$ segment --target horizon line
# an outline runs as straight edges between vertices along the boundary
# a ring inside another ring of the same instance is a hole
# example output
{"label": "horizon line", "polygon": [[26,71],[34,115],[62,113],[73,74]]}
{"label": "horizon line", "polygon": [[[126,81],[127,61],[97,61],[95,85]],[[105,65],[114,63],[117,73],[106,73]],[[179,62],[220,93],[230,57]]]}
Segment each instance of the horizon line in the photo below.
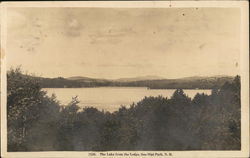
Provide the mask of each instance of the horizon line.
{"label": "horizon line", "polygon": [[177,79],[190,78],[199,77],[203,78],[216,77],[230,77],[241,76],[238,74],[232,75],[227,74],[223,74],[207,75],[195,75],[179,77],[165,77],[158,75],[144,75],[129,77],[118,77],[118,78],[94,77],[82,75],[74,75],[66,77],[67,76],[60,76],[60,75],[53,77],[49,77],[42,74],[31,73],[27,70],[23,70],[21,66],[14,68],[13,67],[9,68],[6,72],[7,73],[11,70],[20,69],[20,71],[26,75],[35,76],[35,77],[50,78],[64,78],[66,79],[74,77],[82,77],[92,79],[96,79],[111,80],[128,79],[133,79],[147,77],[155,77],[159,79],[146,79],[149,80],[156,80],[173,79]]}

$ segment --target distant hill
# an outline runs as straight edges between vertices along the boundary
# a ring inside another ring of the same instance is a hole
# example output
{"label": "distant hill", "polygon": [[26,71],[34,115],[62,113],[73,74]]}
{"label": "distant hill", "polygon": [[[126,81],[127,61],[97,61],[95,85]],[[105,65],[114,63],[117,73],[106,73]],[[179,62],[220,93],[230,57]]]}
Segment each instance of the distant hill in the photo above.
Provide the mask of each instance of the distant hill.
{"label": "distant hill", "polygon": [[117,79],[114,81],[123,82],[132,82],[136,81],[149,80],[157,80],[164,79],[164,78],[157,76],[141,76],[141,77],[127,78],[123,78]]}
{"label": "distant hill", "polygon": [[144,81],[138,81],[138,84],[141,85],[148,85],[146,86],[152,89],[174,89],[178,88],[187,89],[207,89],[218,88],[222,86],[225,82],[232,82],[234,78],[235,77],[228,76],[225,76],[221,77],[194,77],[175,79],[166,79],[162,80]]}
{"label": "distant hill", "polygon": [[94,80],[92,78],[79,76],[72,76],[74,77],[69,77],[65,79],[72,80]]}
{"label": "distant hill", "polygon": [[232,76],[221,75],[217,75],[215,76],[196,76],[186,77],[180,78],[178,79],[187,80],[203,80],[206,79],[204,80],[209,79],[207,80],[222,78],[232,78]]}
{"label": "distant hill", "polygon": [[186,89],[207,89],[218,88],[222,86],[225,82],[232,82],[232,81],[234,77],[228,76],[220,76],[202,77],[196,76],[192,77],[188,77],[176,79],[166,79],[156,76],[149,76],[130,78],[123,78],[115,80],[103,79],[96,79],[87,77],[77,76],[73,76],[75,77],[65,78],[60,77],[56,78],[48,78],[36,77],[40,84],[43,88],[69,88],[92,87],[114,86],[133,87],[147,87],[151,89],[175,89],[179,88]]}
{"label": "distant hill", "polygon": [[106,82],[109,80],[105,79],[99,79],[86,77],[78,76],[72,76],[74,77],[65,78],[65,79],[73,81],[82,82]]}

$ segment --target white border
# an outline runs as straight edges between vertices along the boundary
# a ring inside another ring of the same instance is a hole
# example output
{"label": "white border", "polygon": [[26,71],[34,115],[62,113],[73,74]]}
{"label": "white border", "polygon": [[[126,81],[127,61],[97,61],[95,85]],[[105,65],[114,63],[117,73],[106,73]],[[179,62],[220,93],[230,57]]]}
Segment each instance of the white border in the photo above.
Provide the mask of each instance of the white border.
{"label": "white border", "polygon": [[[7,52],[6,43],[6,20],[7,8],[14,7],[77,7],[110,8],[170,8],[170,2],[168,1],[96,1],[86,1],[78,2],[73,2],[6,2],[1,4],[1,56],[1,125],[1,147],[2,151],[1,156],[6,157],[101,157],[99,154],[100,152],[53,152],[7,152],[7,139],[6,116],[6,59],[3,53]],[[127,151],[111,152],[114,153],[171,153],[174,155],[170,157],[249,157],[249,85],[249,44],[249,34],[248,30],[249,26],[248,17],[249,10],[248,9],[248,5],[249,5],[247,1],[171,1],[171,8],[185,8],[202,7],[231,8],[235,7],[237,8],[241,8],[241,34],[240,38],[241,42],[240,66],[241,74],[241,105],[242,109],[241,126],[241,143],[242,141],[241,151],[166,151]],[[89,153],[96,153],[96,156],[88,156]],[[120,157],[118,156],[111,156],[114,157]],[[104,157],[110,157],[109,155]]]}

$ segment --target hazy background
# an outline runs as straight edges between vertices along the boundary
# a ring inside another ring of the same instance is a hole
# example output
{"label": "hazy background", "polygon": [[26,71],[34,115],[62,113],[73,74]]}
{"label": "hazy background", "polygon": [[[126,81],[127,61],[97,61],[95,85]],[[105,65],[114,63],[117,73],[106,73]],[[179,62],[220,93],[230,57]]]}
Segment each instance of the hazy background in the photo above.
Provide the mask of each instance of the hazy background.
{"label": "hazy background", "polygon": [[126,77],[132,77],[150,75],[155,75],[167,78],[176,78],[192,76],[233,75],[239,74],[240,34],[240,10],[232,8],[192,8],[180,9],[174,8],[150,9],[142,8],[138,9],[82,8],[10,8],[7,13],[8,22],[7,33],[7,57],[8,69],[12,66],[22,65],[23,70],[47,77],[58,77],[83,76],[99,78],[108,78],[112,79]]}

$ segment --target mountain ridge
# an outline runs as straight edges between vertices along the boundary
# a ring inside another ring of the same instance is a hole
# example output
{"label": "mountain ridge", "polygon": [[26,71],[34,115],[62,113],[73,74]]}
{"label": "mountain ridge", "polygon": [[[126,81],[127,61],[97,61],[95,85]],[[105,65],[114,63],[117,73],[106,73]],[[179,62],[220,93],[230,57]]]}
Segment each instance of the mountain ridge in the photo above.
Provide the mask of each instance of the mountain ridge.
{"label": "mountain ridge", "polygon": [[79,80],[103,80],[108,81],[125,82],[143,81],[145,80],[186,80],[203,79],[220,78],[232,78],[233,76],[226,75],[222,75],[206,76],[192,76],[188,77],[174,78],[166,78],[159,76],[149,75],[144,76],[130,77],[129,77],[113,79],[101,78],[96,78],[81,76],[75,76],[64,78],[68,80],[74,80],[72,81]]}
{"label": "mountain ridge", "polygon": [[234,77],[230,76],[212,77],[193,77],[174,79],[163,79],[158,77],[156,78],[148,77],[147,79],[143,78],[128,78],[115,80],[101,79],[97,79],[79,76],[78,76],[71,78],[70,79],[61,77],[56,78],[52,78],[34,77],[35,78],[41,83],[41,87],[44,88],[71,88],[94,87],[112,87],[116,86],[121,87],[146,87],[152,89],[206,89],[210,89],[217,88],[221,86],[226,82],[232,82]]}

